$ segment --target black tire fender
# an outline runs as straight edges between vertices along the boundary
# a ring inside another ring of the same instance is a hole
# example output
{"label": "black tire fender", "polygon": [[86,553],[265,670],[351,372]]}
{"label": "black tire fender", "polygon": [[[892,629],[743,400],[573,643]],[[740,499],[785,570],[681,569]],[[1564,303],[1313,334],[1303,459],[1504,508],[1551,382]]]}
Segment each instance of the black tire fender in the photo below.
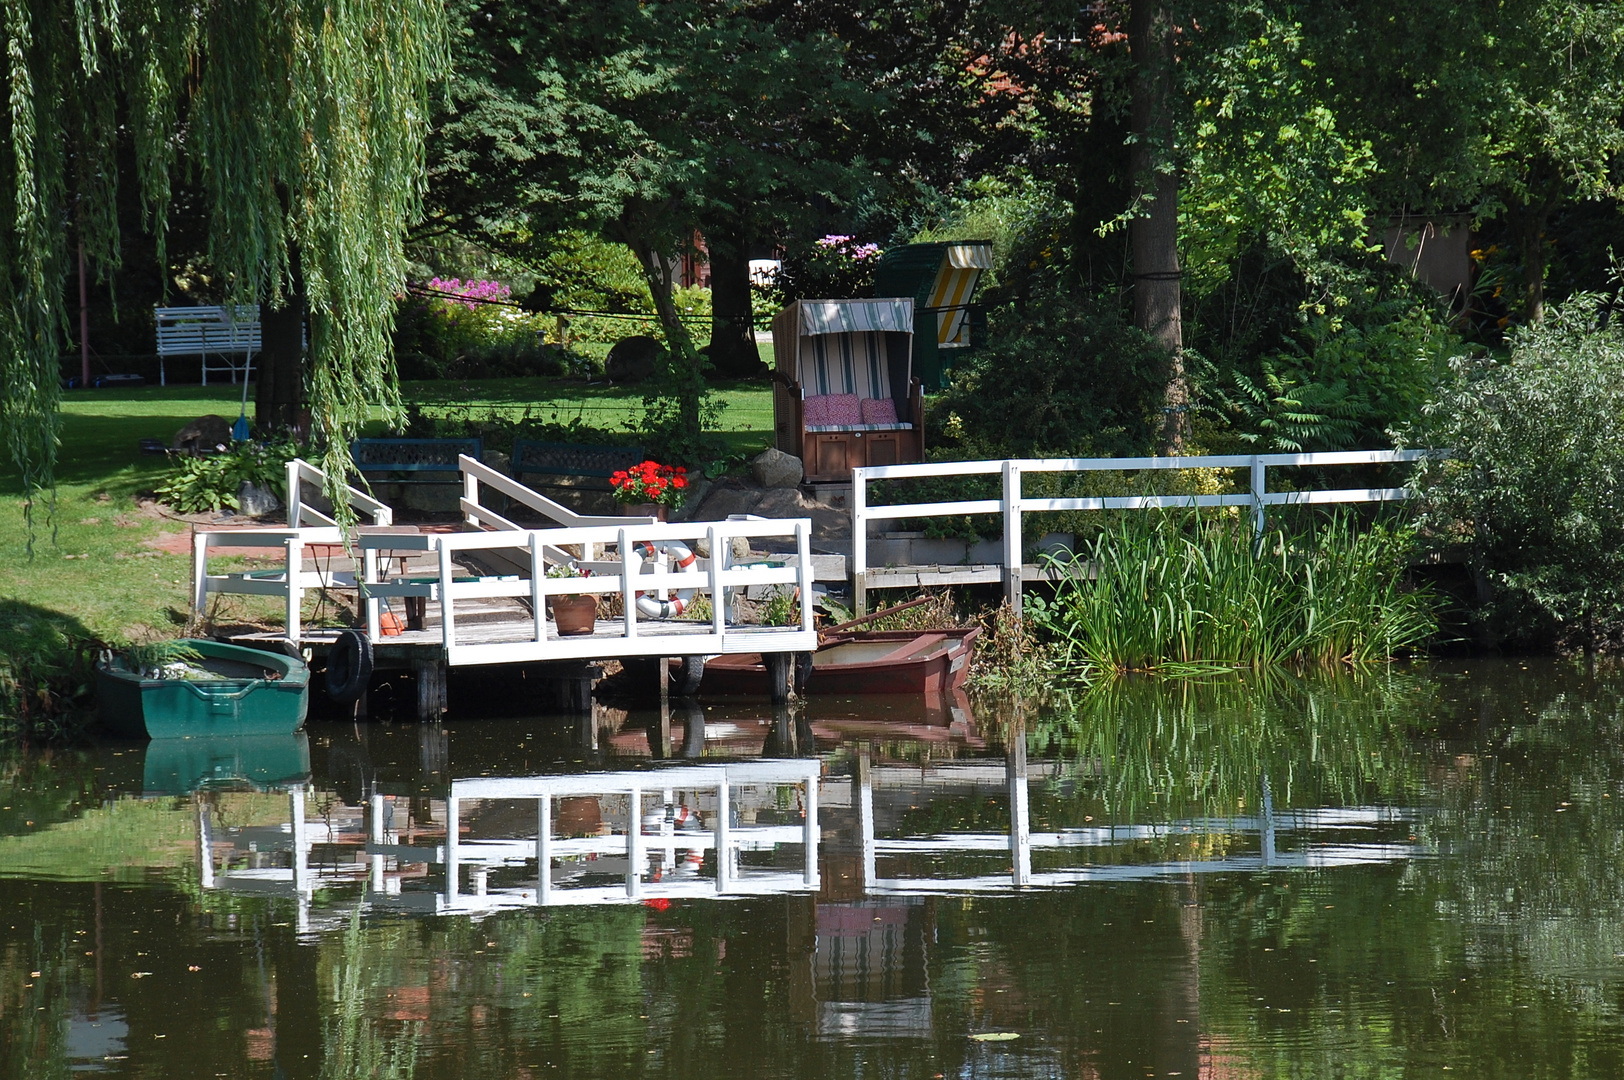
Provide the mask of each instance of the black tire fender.
{"label": "black tire fender", "polygon": [[351,704],[358,700],[367,689],[374,667],[372,643],[366,635],[356,630],[341,630],[337,636],[327,656],[325,684],[328,697],[338,704]]}

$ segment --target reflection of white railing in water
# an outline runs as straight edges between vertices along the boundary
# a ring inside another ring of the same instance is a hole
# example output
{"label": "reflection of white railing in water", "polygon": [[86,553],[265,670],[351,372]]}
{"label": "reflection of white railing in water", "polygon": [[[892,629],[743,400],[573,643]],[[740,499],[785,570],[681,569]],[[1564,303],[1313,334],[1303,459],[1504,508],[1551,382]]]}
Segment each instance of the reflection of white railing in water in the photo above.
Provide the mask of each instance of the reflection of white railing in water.
{"label": "reflection of white railing in water", "polygon": [[[1159,879],[1184,874],[1350,866],[1399,861],[1417,856],[1422,849],[1411,843],[1317,843],[1283,854],[1276,845],[1279,834],[1372,829],[1412,822],[1419,816],[1413,810],[1385,807],[1363,807],[1275,811],[1266,781],[1258,816],[1189,819],[1161,824],[1113,825],[1035,833],[1031,829],[1025,749],[1018,743],[1006,759],[1004,786],[1012,814],[1008,833],[961,833],[891,839],[876,837],[873,770],[862,757],[853,778],[852,800],[857,811],[865,887],[869,895],[922,895]],[[1259,853],[1200,860],[1108,865],[1033,872],[1032,851],[1095,850],[1131,843],[1208,835],[1256,832],[1259,838]],[[1011,864],[1008,873],[961,877],[880,877],[878,860],[910,856],[1007,855]]]}
{"label": "reflection of white railing in water", "polygon": [[[777,894],[818,889],[818,786],[822,765],[815,759],[787,759],[720,765],[691,765],[643,771],[515,778],[480,778],[454,781],[447,802],[444,909],[465,910],[496,906],[624,903],[656,898]],[[465,840],[460,837],[461,804],[467,800],[535,801],[538,827],[535,836],[509,840]],[[624,797],[627,809],[624,831],[604,836],[555,838],[552,817],[555,799],[582,797]],[[767,826],[734,823],[732,812],[739,787],[796,785],[803,809],[801,825]],[[666,821],[657,833],[645,831],[644,798],[653,795],[662,809],[673,806],[677,793],[692,793],[701,807],[707,794],[712,806],[710,829],[695,832],[677,831]],[[662,870],[675,870],[678,851],[713,853],[715,869],[711,882],[675,879],[645,880],[651,855],[661,856]],[[560,887],[553,862],[591,858],[590,869],[601,874],[617,866],[624,857],[623,885]],[[741,868],[738,852],[770,850],[789,843],[803,847],[803,866],[799,874]],[[490,890],[487,877],[493,867],[533,861],[538,868],[536,889]],[[469,865],[473,894],[461,891],[462,866]]]}
{"label": "reflection of white railing in water", "polygon": [[[1272,467],[1324,467],[1415,462],[1441,453],[1429,450],[1378,450],[1287,454],[1119,458],[1018,459],[888,465],[855,468],[851,476],[852,570],[858,611],[865,609],[869,573],[868,528],[870,522],[929,517],[995,514],[1002,518],[1003,539],[1001,568],[1007,598],[1018,612],[1021,600],[1023,557],[1022,514],[1026,512],[1204,507],[1246,507],[1252,510],[1255,529],[1262,530],[1266,506],[1315,505],[1395,501],[1410,498],[1409,488],[1357,488],[1277,492],[1267,491],[1267,470]],[[1247,469],[1251,488],[1245,493],[1201,495],[1152,495],[1053,498],[1022,495],[1022,473],[1071,473],[1129,471],[1171,471],[1188,469]],[[869,506],[867,485],[878,480],[935,477],[966,477],[984,475],[1000,476],[1002,488],[999,498]]]}

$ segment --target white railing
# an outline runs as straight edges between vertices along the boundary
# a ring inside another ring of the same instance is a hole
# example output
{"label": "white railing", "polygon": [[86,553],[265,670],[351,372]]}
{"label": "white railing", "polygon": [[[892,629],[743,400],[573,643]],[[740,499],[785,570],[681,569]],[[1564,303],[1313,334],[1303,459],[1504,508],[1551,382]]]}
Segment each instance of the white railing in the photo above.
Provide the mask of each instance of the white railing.
{"label": "white railing", "polygon": [[[857,612],[865,610],[870,522],[925,517],[995,514],[1002,516],[1002,570],[1007,600],[1020,611],[1023,552],[1022,513],[1028,512],[1208,507],[1250,507],[1256,530],[1263,529],[1265,509],[1270,506],[1362,503],[1404,500],[1411,496],[1408,488],[1361,488],[1268,492],[1267,471],[1270,467],[1343,466],[1412,462],[1444,453],[1430,450],[1377,450],[1284,454],[1119,458],[1012,459],[858,467],[852,472],[852,567]],[[1043,498],[1022,495],[1022,473],[1071,473],[1121,471],[1167,471],[1188,469],[1247,469],[1251,490],[1241,493],[1205,495],[1155,495]],[[1003,483],[1000,498],[868,506],[867,484],[881,479],[998,475]]]}
{"label": "white railing", "polygon": [[[368,630],[375,640],[381,637],[381,603],[391,598],[423,598],[439,607],[441,646],[448,666],[633,655],[667,656],[757,652],[811,651],[817,647],[812,614],[811,521],[802,519],[572,527],[540,530],[509,529],[451,534],[359,536]],[[798,591],[795,625],[774,627],[728,623],[729,591],[752,586],[774,586]],[[549,596],[619,594],[623,611],[591,635],[561,636],[546,618]],[[704,623],[640,616],[636,601],[641,593],[661,596],[689,589],[711,597],[710,619]],[[728,566],[733,538],[794,537],[798,557],[792,562],[778,565]],[[502,597],[528,601],[529,619],[461,626],[457,602]],[[439,572],[429,577],[392,582],[380,578],[380,551],[434,553]],[[646,544],[679,541],[692,550],[705,544],[715,557],[695,560],[690,569],[673,572],[664,553],[645,560]],[[591,577],[548,577],[548,570],[580,560],[562,549],[574,546],[596,551],[613,544],[621,559],[585,562]],[[458,571],[456,561],[490,552],[521,572],[474,577]]]}
{"label": "white railing", "polygon": [[[303,570],[306,546],[314,544],[339,546],[345,543],[344,533],[334,526],[307,528],[254,528],[194,531],[191,593],[193,622],[205,616],[209,594],[228,594],[270,596],[284,599],[286,618],[285,640],[296,645],[300,639],[301,610],[305,590],[356,587],[355,575],[352,571]],[[211,548],[245,549],[282,550],[281,569],[209,574],[208,561]]]}
{"label": "white railing", "polygon": [[[336,527],[336,521],[305,503],[303,497],[303,486],[307,483],[325,495],[327,478],[325,471],[296,457],[286,464],[286,478],[288,521],[290,527],[299,528],[305,526]],[[386,526],[392,524],[393,510],[366,492],[346,484],[347,503],[359,513],[369,515],[373,525]]]}

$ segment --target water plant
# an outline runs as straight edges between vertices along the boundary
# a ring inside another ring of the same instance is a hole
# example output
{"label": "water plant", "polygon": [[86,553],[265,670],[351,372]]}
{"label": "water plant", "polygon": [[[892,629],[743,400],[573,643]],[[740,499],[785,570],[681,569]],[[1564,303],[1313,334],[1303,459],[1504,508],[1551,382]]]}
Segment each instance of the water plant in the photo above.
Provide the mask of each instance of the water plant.
{"label": "water plant", "polygon": [[1335,515],[1304,531],[1270,530],[1258,538],[1241,518],[1173,514],[1129,515],[1108,526],[1074,556],[1047,561],[1061,578],[1052,600],[1032,596],[1027,605],[1037,629],[1055,643],[1059,661],[1092,673],[1148,671],[1179,675],[1218,668],[1377,663],[1422,646],[1437,630],[1434,602],[1428,591],[1408,587],[1405,576],[1413,539],[1410,528],[1381,523],[1362,530],[1346,515]]}

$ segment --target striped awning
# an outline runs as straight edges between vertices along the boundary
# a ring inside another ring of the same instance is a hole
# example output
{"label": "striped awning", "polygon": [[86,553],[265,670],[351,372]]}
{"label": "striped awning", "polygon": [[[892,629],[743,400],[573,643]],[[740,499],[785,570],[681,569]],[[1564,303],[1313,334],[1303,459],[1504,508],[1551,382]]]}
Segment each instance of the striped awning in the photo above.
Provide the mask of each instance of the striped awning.
{"label": "striped awning", "polygon": [[913,332],[913,300],[905,298],[889,298],[875,300],[801,301],[800,331],[803,336],[863,332]]}
{"label": "striped awning", "polygon": [[950,266],[957,269],[972,269],[983,270],[990,269],[993,264],[993,256],[991,244],[953,244],[947,248],[947,261]]}

